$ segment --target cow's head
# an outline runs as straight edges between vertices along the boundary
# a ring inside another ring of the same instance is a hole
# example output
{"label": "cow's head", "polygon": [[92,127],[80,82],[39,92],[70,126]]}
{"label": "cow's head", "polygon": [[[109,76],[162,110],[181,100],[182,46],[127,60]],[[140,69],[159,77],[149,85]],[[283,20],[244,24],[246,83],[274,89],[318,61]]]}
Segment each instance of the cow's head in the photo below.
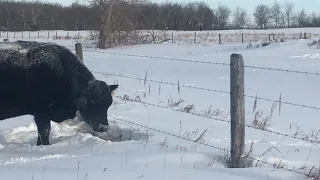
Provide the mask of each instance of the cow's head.
{"label": "cow's head", "polygon": [[87,89],[83,92],[78,101],[78,109],[81,115],[86,122],[92,127],[94,131],[102,132],[107,131],[108,122],[107,113],[108,109],[112,104],[113,101],[112,94],[113,91],[118,88],[118,85],[107,85],[104,81],[95,80],[89,82]]}

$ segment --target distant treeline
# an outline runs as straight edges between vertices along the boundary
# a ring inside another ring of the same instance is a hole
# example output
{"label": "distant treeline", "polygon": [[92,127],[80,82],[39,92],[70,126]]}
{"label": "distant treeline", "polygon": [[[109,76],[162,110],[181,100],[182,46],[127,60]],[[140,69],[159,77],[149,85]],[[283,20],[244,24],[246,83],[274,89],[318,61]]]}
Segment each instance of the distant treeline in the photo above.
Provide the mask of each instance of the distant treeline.
{"label": "distant treeline", "polygon": [[[304,27],[320,27],[320,17],[319,13],[308,13],[303,9],[295,11],[294,4],[289,2],[282,5],[275,1],[273,5],[269,6],[261,4],[257,6],[251,18],[245,9],[238,6],[234,10],[220,3],[216,9],[209,8],[211,7],[203,2],[196,2],[183,4],[181,3],[152,3],[148,1],[132,1],[118,0],[112,9],[112,27],[114,31],[134,29],[139,30],[148,30],[152,29],[163,30],[215,30],[230,29],[253,28],[263,28]],[[39,30],[99,30],[101,26],[100,12],[102,12],[97,2],[87,6],[75,3],[69,6],[65,7],[59,4],[35,2],[30,2],[10,1],[0,0],[0,30],[5,31],[15,31],[28,30],[32,31]]]}

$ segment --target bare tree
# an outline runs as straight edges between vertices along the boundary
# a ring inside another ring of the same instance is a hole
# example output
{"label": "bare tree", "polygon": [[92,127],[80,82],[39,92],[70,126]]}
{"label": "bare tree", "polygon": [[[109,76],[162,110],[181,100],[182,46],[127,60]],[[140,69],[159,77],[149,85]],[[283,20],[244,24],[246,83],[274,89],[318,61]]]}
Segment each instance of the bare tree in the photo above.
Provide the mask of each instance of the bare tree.
{"label": "bare tree", "polygon": [[243,27],[247,24],[248,20],[247,11],[239,6],[237,6],[234,11],[233,16],[233,26],[234,24],[235,28],[240,29],[245,28]]}
{"label": "bare tree", "polygon": [[231,10],[225,5],[223,5],[219,3],[218,7],[216,11],[217,21],[217,28],[220,29],[224,29],[226,28],[231,14]]}
{"label": "bare tree", "polygon": [[261,5],[256,6],[254,13],[255,21],[258,27],[262,29],[265,28],[267,28],[268,22],[270,19],[270,10],[269,6],[263,4],[259,4]]}
{"label": "bare tree", "polygon": [[293,15],[294,3],[292,2],[286,1],[285,5],[284,3],[285,16],[287,23],[287,27],[290,28],[291,23],[290,23],[292,19]]}
{"label": "bare tree", "polygon": [[298,11],[297,18],[297,22],[299,27],[304,27],[306,23],[307,19],[307,15],[305,11],[305,9],[302,9],[299,13]]}
{"label": "bare tree", "polygon": [[286,17],[284,12],[281,12],[280,16],[279,27],[285,28],[286,26]]}
{"label": "bare tree", "polygon": [[278,1],[276,0],[275,0],[271,8],[272,19],[275,21],[276,28],[279,28],[279,24],[281,12],[281,7]]}

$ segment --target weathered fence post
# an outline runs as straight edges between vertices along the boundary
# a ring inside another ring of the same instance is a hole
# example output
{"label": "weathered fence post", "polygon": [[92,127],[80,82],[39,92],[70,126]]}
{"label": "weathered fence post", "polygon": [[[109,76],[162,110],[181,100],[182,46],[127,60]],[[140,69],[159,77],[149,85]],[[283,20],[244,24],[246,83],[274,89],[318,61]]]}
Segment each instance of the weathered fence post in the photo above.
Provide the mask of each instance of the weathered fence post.
{"label": "weathered fence post", "polygon": [[307,33],[305,31],[304,35],[304,39],[307,39]]}
{"label": "weathered fence post", "polygon": [[219,40],[218,38],[219,41],[219,44],[221,44],[221,34],[219,32],[218,36]]}
{"label": "weathered fence post", "polygon": [[269,42],[271,42],[271,34],[269,34]]}
{"label": "weathered fence post", "polygon": [[194,38],[194,42],[196,45],[196,41],[197,39],[196,38],[197,36],[195,31]]}
{"label": "weathered fence post", "polygon": [[172,43],[174,43],[174,34],[172,32],[172,38],[171,36],[172,39]]}
{"label": "weathered fence post", "polygon": [[243,32],[241,36],[243,37],[241,37],[242,41],[243,44],[244,42],[244,34]]}
{"label": "weathered fence post", "polygon": [[75,44],[76,54],[83,65],[83,57],[82,44],[81,43],[77,43]]}
{"label": "weathered fence post", "polygon": [[9,39],[4,39],[3,42],[9,42]]}
{"label": "weathered fence post", "polygon": [[245,111],[244,88],[244,61],[242,55],[238,54],[232,54],[230,58],[230,104],[231,126],[231,155],[230,168],[241,168],[245,167],[245,163],[242,157],[245,147],[245,125],[244,127],[245,119]]}

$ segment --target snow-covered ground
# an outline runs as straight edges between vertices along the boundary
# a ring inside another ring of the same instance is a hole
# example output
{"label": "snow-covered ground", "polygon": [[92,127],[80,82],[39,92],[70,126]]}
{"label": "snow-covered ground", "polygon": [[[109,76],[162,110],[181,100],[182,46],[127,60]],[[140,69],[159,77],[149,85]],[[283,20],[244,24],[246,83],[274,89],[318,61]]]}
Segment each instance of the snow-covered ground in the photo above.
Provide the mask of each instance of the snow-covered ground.
{"label": "snow-covered ground", "polygon": [[[50,138],[52,145],[43,147],[36,147],[36,128],[31,116],[23,116],[6,120],[0,122],[0,179],[43,179],[48,180],[59,179],[83,179],[90,180],[107,179],[118,180],[131,179],[166,180],[181,179],[185,180],[204,179],[235,179],[239,180],[260,179],[306,179],[303,175],[283,169],[275,169],[272,164],[305,173],[305,168],[319,165],[320,155],[319,144],[246,127],[246,152],[254,142],[251,156],[269,164],[255,161],[250,163],[253,167],[241,169],[226,168],[226,152],[230,147],[230,130],[229,117],[229,97],[228,93],[210,92],[181,86],[192,86],[229,92],[230,77],[229,66],[144,57],[120,55],[125,54],[158,57],[162,57],[228,64],[232,52],[244,55],[245,65],[315,72],[320,72],[320,48],[306,46],[311,40],[290,40],[290,41],[274,43],[264,47],[256,47],[256,43],[249,49],[247,44],[174,44],[168,43],[119,47],[106,50],[88,49],[84,48],[84,64],[99,78],[110,84],[117,83],[121,86],[116,92],[116,96],[139,100],[146,103],[130,102],[117,97],[109,111],[111,126],[108,136],[102,134],[98,137],[76,119],[60,124],[52,123],[52,132]],[[320,97],[316,95],[320,89],[318,83],[320,76],[314,75],[245,68],[245,95],[264,97],[277,100],[281,96],[281,101],[320,107]],[[320,125],[316,122],[320,116],[320,109],[294,106],[282,103],[281,106],[277,105],[269,122],[268,130],[299,137],[307,137],[318,142]],[[251,126],[256,112],[261,109],[263,118],[269,115],[273,102],[258,100],[256,109],[252,110],[256,99],[246,97],[246,123]],[[60,40],[42,39],[41,41],[57,42],[73,50],[75,40]],[[153,82],[149,80],[154,80],[176,84],[179,80],[180,88],[167,84]],[[186,109],[190,105],[194,105],[191,113],[172,111]],[[141,81],[118,76],[141,77]],[[164,108],[146,105],[147,102]],[[119,75],[107,75],[96,72],[102,72]],[[199,141],[191,142],[185,139],[195,140],[201,137]],[[179,99],[184,100],[179,104],[175,104]],[[217,121],[212,118],[218,118],[224,121]],[[146,83],[143,81],[147,73]],[[197,116],[190,113],[202,115]]]}

